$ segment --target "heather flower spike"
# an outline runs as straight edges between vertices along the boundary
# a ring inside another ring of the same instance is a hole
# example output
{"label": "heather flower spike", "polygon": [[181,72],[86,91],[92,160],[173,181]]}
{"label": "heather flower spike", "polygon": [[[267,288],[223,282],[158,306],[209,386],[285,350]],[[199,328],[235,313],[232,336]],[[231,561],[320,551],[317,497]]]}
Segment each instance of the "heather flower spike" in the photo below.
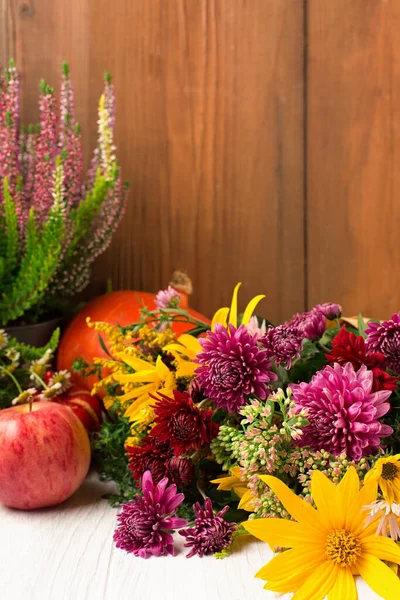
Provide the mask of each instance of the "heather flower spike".
{"label": "heather flower spike", "polygon": [[0,70],[0,214],[5,215],[0,221],[0,277],[2,281],[2,296],[0,300],[0,325],[19,318],[29,309],[44,303],[56,307],[60,296],[72,295],[84,288],[89,281],[91,264],[108,245],[122,215],[125,194],[118,167],[113,139],[113,130],[115,119],[115,105],[114,90],[110,77],[106,78],[104,92],[100,99],[98,124],[99,140],[86,181],[83,176],[83,159],[81,131],[76,121],[73,89],[67,64],[63,65],[59,109],[53,88],[43,81],[39,88],[40,127],[30,126],[27,131],[19,124],[19,77],[14,64],[11,60],[7,69]]}

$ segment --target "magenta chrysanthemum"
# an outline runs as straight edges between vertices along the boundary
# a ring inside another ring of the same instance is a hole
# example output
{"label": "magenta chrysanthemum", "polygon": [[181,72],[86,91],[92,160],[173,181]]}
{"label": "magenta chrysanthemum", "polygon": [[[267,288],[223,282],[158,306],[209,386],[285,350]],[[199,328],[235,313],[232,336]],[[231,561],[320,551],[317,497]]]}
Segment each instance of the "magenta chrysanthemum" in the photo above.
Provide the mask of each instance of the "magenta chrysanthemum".
{"label": "magenta chrysanthemum", "polygon": [[198,339],[204,350],[196,356],[196,361],[201,365],[196,371],[196,375],[207,397],[211,399],[217,406],[231,412],[235,412],[247,401],[248,397],[254,394],[261,399],[265,399],[267,395],[269,382],[278,378],[270,369],[270,363],[265,350],[260,350],[257,345],[255,337],[251,337],[245,325],[241,325],[237,330],[232,324],[227,331],[222,325],[216,324],[214,332],[209,332],[207,339]]}
{"label": "magenta chrysanthemum", "polygon": [[368,350],[379,351],[385,356],[387,366],[397,373],[400,373],[400,312],[392,315],[391,319],[381,323],[373,322],[369,322],[366,331],[368,337],[366,343]]}
{"label": "magenta chrysanthemum", "polygon": [[156,307],[161,309],[166,308],[175,308],[179,307],[181,296],[179,292],[170,286],[164,290],[160,290],[157,294],[155,300]]}
{"label": "magenta chrysanthemum", "polygon": [[389,411],[390,405],[387,401],[392,391],[372,391],[373,375],[363,364],[357,372],[350,362],[343,367],[336,363],[333,367],[327,366],[313,377],[310,383],[303,383],[292,385],[295,407],[299,411],[304,407],[307,411],[308,425],[303,428],[303,434],[297,443],[302,446],[308,446],[315,450],[323,449],[337,456],[344,453],[351,459],[358,460],[380,447],[382,438],[392,434],[392,428],[383,424],[377,420]]}
{"label": "magenta chrysanthemum", "polygon": [[143,476],[142,487],[143,496],[138,496],[131,503],[122,505],[122,511],[117,515],[118,526],[114,534],[114,539],[117,547],[142,558],[146,558],[150,555],[160,556],[167,553],[174,555],[173,538],[170,531],[187,526],[187,520],[175,517],[177,507],[181,504],[184,498],[183,494],[178,493],[175,485],[168,486],[168,479],[164,478],[158,484],[154,486],[150,472],[146,471]]}
{"label": "magenta chrysanthemum", "polygon": [[302,336],[298,333],[297,329],[287,325],[281,325],[276,327],[271,326],[263,337],[259,340],[261,345],[266,349],[268,357],[274,360],[279,364],[284,363],[287,369],[290,369],[293,358],[299,357],[302,347]]}
{"label": "magenta chrysanthemum", "polygon": [[319,310],[328,320],[332,320],[337,319],[341,316],[342,311],[342,307],[338,304],[334,303],[322,303],[324,304],[320,304],[316,305],[315,309]]}
{"label": "magenta chrysanthemum", "polygon": [[326,319],[323,313],[317,308],[313,308],[312,310],[299,314],[294,315],[290,321],[285,324],[288,325],[294,329],[296,329],[298,333],[302,338],[306,338],[314,341],[321,337],[326,328]]}
{"label": "magenta chrysanthemum", "polygon": [[224,516],[228,510],[229,505],[214,515],[212,504],[210,498],[205,498],[204,510],[198,502],[193,507],[195,517],[194,527],[178,532],[187,539],[184,546],[193,549],[185,556],[189,558],[197,554],[200,558],[204,555],[219,552],[231,544],[232,540],[232,535],[237,527],[237,523],[230,523],[224,520]]}

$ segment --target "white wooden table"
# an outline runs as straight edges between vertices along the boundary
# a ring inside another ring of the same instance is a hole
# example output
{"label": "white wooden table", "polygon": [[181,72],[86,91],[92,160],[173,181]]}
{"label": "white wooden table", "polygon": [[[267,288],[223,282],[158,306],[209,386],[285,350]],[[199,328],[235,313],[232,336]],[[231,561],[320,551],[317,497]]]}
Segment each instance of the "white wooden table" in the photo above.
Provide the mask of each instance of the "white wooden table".
{"label": "white wooden table", "polygon": [[[116,523],[116,510],[100,497],[111,487],[97,481],[93,473],[72,498],[59,507],[30,512],[18,511],[0,507],[0,600],[271,600],[276,596],[263,590],[263,581],[253,578],[256,571],[272,557],[268,546],[249,537],[238,540],[240,550],[223,560],[207,557],[185,559],[184,538],[176,535],[177,557],[153,557],[146,560],[134,557],[114,547],[112,538]],[[359,586],[359,600],[373,600],[378,598],[364,586]]]}

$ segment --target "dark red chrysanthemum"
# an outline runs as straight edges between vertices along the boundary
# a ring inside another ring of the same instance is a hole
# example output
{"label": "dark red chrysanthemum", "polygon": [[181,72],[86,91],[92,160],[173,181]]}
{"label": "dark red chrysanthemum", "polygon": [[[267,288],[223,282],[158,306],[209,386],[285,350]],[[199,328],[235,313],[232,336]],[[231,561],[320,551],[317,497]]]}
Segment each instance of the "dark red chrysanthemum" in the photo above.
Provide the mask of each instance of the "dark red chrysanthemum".
{"label": "dark red chrysanthemum", "polygon": [[365,341],[362,336],[357,336],[343,327],[338,334],[332,339],[332,350],[326,356],[328,362],[332,364],[336,362],[343,366],[350,361],[356,370],[364,365],[370,368],[383,366],[385,362],[385,358],[383,354],[379,352],[367,352]]}
{"label": "dark red chrysanthemum", "polygon": [[330,364],[338,363],[343,366],[347,363],[351,363],[356,371],[363,365],[367,366],[373,373],[373,382],[372,391],[388,390],[393,391],[397,388],[398,377],[391,376],[381,368],[385,363],[385,358],[383,354],[379,352],[368,352],[364,338],[342,328],[338,334],[332,339],[332,351],[325,356]]}
{"label": "dark red chrysanthemum", "polygon": [[192,399],[187,392],[181,392],[174,390],[174,398],[170,398],[162,394],[158,394],[160,398],[154,406],[155,418],[155,424],[150,433],[151,436],[157,438],[160,443],[167,442],[173,448],[175,456],[180,456],[187,453],[192,449],[196,450],[208,444],[217,435],[219,426],[211,420],[213,415],[213,411],[199,408],[194,404]]}
{"label": "dark red chrysanthemum", "polygon": [[192,460],[185,458],[175,457],[174,455],[167,463],[167,476],[170,482],[174,483],[180,488],[190,483],[193,479],[195,471],[194,466]]}
{"label": "dark red chrysanthemum", "polygon": [[388,390],[393,391],[397,389],[400,377],[392,376],[386,372],[379,368],[375,367],[371,369],[373,374],[373,391]]}
{"label": "dark red chrysanthemum", "polygon": [[142,477],[145,471],[149,470],[155,485],[167,475],[168,464],[168,460],[172,457],[173,453],[168,444],[163,443],[150,436],[143,438],[140,445],[133,447],[127,447],[127,451],[129,456],[129,468],[132,472],[135,480],[139,481]]}
{"label": "dark red chrysanthemum", "polygon": [[195,516],[194,527],[186,529],[180,531],[179,534],[186,538],[186,542],[184,546],[192,549],[187,555],[187,559],[197,554],[199,557],[221,551],[232,543],[232,533],[237,529],[237,524],[228,522],[223,517],[230,507],[227,506],[216,514],[214,514],[211,500],[205,497],[204,510],[198,502],[193,507]]}

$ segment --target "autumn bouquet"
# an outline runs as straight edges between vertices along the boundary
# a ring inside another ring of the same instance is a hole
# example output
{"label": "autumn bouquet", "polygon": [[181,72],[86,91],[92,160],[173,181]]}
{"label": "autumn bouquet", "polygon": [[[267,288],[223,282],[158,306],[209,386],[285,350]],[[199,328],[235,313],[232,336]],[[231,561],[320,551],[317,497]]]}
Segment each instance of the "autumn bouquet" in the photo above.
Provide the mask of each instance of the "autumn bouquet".
{"label": "autumn bouquet", "polygon": [[[93,393],[103,392],[108,417],[92,441],[99,472],[104,479],[113,479],[119,487],[119,495],[111,500],[122,504],[114,537],[117,547],[142,557],[174,552],[172,532],[176,530],[184,537],[189,556],[210,554],[222,557],[235,550],[235,537],[249,533],[268,543],[277,555],[256,574],[267,583],[264,588],[282,593],[295,592],[295,599],[353,600],[357,595],[354,576],[360,575],[379,596],[388,599],[400,597],[397,567],[400,563],[400,527],[399,381],[400,365],[400,312],[385,322],[363,319],[343,319],[339,304],[324,303],[277,326],[253,315],[263,295],[251,300],[242,314],[238,315],[238,283],[230,306],[219,309],[210,324],[194,319],[180,306],[180,294],[171,288],[159,292],[155,312],[143,307],[140,320],[127,327],[88,321],[98,333],[107,357],[95,359],[92,365],[76,360],[75,369],[100,376]],[[190,333],[174,334],[174,322],[184,320],[193,326]]]}

